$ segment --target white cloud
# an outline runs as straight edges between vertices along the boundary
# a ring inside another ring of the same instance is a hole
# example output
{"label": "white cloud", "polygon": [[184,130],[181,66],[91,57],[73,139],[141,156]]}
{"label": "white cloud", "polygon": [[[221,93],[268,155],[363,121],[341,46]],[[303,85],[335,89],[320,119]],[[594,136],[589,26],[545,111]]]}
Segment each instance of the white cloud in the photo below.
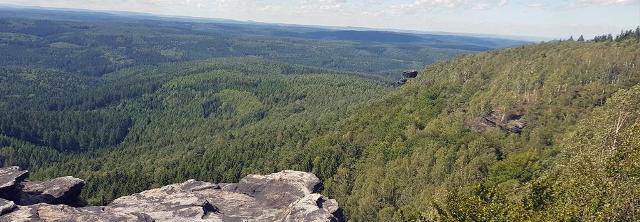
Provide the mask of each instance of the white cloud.
{"label": "white cloud", "polygon": [[547,1],[539,1],[528,1],[524,3],[525,6],[535,8],[543,9],[560,10],[568,10],[589,7],[619,6],[631,5],[640,3],[640,0],[568,0],[551,2]]}
{"label": "white cloud", "polygon": [[542,8],[547,6],[546,4],[538,3],[530,3],[526,4],[527,7],[536,8]]}
{"label": "white cloud", "polygon": [[575,3],[575,4],[580,5],[622,5],[635,4],[640,3],[640,0],[576,0]]}
{"label": "white cloud", "polygon": [[300,9],[310,11],[308,10],[315,11],[335,10],[339,10],[344,9],[345,3],[347,3],[347,0],[302,0],[304,1],[299,1],[300,4],[293,6]]}
{"label": "white cloud", "polygon": [[[628,19],[638,17],[637,11],[633,12],[630,7],[636,7],[640,0],[0,0],[0,3],[9,3],[35,6],[145,12],[166,15],[179,15],[283,23],[386,28],[459,32],[482,32],[523,35],[556,35],[565,37],[568,30],[576,24],[585,24],[585,27],[575,28],[571,30],[585,30],[584,33],[595,33],[616,32],[621,29],[637,26],[637,19]],[[601,8],[607,8],[600,17],[608,18],[605,20],[580,13],[593,13],[592,10],[582,10],[586,8]],[[551,22],[544,17],[552,16],[560,19]],[[611,16],[612,11],[622,12]],[[526,12],[520,16],[519,12]]]}
{"label": "white cloud", "polygon": [[484,10],[493,8],[498,7],[502,7],[508,4],[508,0],[414,0],[414,2],[395,5],[390,8],[392,12],[394,12],[397,14],[412,14],[426,11],[441,10],[463,8],[467,9],[480,10]]}

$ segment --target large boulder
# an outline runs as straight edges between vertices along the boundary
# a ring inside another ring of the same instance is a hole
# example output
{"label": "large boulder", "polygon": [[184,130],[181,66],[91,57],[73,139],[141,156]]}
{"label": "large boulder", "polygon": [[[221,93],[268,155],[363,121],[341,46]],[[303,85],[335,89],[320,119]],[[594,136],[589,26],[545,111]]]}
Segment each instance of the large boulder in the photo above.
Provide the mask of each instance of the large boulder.
{"label": "large boulder", "polygon": [[397,86],[401,86],[407,83],[409,79],[413,79],[417,77],[419,74],[420,73],[416,70],[407,70],[402,73],[402,78],[395,83]]}
{"label": "large boulder", "polygon": [[296,171],[287,171],[289,170],[264,176],[262,175],[249,175],[242,179],[236,184],[225,186],[224,189],[230,191],[248,195],[259,201],[266,206],[273,207],[284,207],[309,194],[320,191],[322,185],[319,179],[314,175],[309,173]]}
{"label": "large boulder", "polygon": [[61,177],[41,182],[23,182],[20,191],[20,197],[16,200],[18,205],[31,205],[39,203],[60,204],[64,204],[74,206],[82,206],[84,204],[80,197],[80,194],[85,184],[83,180],[69,176],[65,177]]}
{"label": "large boulder", "polygon": [[306,221],[344,221],[343,215],[341,210],[338,206],[337,201],[325,197],[320,194],[310,194],[295,202],[290,205],[287,209],[287,214],[283,220],[289,222]]}
{"label": "large boulder", "polygon": [[411,79],[412,78],[416,78],[418,75],[420,73],[416,70],[407,70],[402,73],[402,76],[405,78]]}
{"label": "large boulder", "polygon": [[3,199],[0,199],[0,216],[8,213],[13,211],[16,207],[16,205],[11,201]]}
{"label": "large boulder", "polygon": [[505,113],[493,110],[493,111],[479,117],[474,118],[466,123],[467,126],[472,129],[481,132],[493,128],[498,128],[506,132],[511,133],[519,134],[527,127],[527,123],[522,112]]}
{"label": "large boulder", "polygon": [[10,166],[12,167],[0,168],[0,191],[7,189],[13,189],[21,182],[28,177],[28,171],[26,170],[21,170],[20,167],[16,166]]}
{"label": "large boulder", "polygon": [[8,199],[9,200],[14,200],[17,196],[19,188],[20,183],[25,180],[28,176],[28,171],[20,169],[20,167],[14,166],[10,166],[12,167],[0,168],[0,198]]}

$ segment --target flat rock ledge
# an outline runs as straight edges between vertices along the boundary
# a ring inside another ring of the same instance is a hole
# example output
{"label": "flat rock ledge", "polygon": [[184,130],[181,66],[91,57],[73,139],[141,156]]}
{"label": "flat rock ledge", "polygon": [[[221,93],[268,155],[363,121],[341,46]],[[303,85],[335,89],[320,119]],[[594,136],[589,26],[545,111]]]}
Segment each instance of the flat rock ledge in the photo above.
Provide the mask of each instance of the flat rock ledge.
{"label": "flat rock ledge", "polygon": [[90,221],[94,222],[131,221],[292,221],[344,221],[344,216],[336,201],[318,193],[322,188],[322,183],[316,176],[310,173],[289,170],[267,175],[248,175],[238,183],[224,184],[217,184],[192,180],[118,198],[106,206],[82,206],[83,202],[79,197],[84,181],[71,177],[63,177],[41,182],[24,181],[28,172],[17,167],[0,168],[0,181],[4,186],[0,193],[0,222],[9,221]]}

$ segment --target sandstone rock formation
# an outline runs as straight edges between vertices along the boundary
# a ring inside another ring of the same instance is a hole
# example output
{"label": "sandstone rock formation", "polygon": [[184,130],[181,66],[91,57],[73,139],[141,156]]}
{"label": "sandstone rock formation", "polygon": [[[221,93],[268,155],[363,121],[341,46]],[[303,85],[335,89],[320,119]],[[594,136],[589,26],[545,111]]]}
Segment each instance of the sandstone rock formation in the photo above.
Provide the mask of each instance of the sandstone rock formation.
{"label": "sandstone rock formation", "polygon": [[60,204],[65,204],[75,206],[81,206],[85,205],[79,197],[85,182],[80,179],[68,176],[53,179],[41,182],[23,182],[19,193],[20,197],[16,201],[17,204],[22,205],[31,205],[39,203]]}
{"label": "sandstone rock formation", "polygon": [[2,215],[12,211],[16,208],[16,205],[11,201],[3,199],[0,199],[0,215]]}
{"label": "sandstone rock formation", "polygon": [[524,119],[522,113],[504,113],[494,110],[487,114],[480,117],[475,118],[472,120],[467,122],[467,125],[471,128],[477,131],[483,131],[490,128],[498,128],[506,132],[520,134],[527,125],[527,123]]}
{"label": "sandstone rock formation", "polygon": [[[106,206],[77,207],[69,206],[74,205],[84,181],[70,177],[58,178],[43,182],[25,182],[23,177],[16,179],[13,184],[20,184],[19,189],[20,195],[9,200],[0,199],[0,221],[343,221],[344,219],[336,201],[325,197],[318,193],[322,187],[321,181],[313,174],[295,171],[284,171],[268,175],[249,175],[236,184],[219,184],[190,180],[183,183],[170,185],[119,198]],[[19,168],[2,168],[0,171],[14,176]]]}
{"label": "sandstone rock formation", "polygon": [[24,170],[21,170],[19,167],[15,166],[14,167],[0,168],[0,191],[6,192],[7,191],[13,189],[15,189],[19,182],[27,178],[28,176],[28,171]]}

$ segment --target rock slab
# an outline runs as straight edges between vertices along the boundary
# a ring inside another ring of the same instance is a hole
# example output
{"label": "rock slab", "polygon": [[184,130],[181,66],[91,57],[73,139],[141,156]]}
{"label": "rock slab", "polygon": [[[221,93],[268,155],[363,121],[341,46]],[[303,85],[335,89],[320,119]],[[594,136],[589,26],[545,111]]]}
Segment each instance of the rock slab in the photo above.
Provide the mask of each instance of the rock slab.
{"label": "rock slab", "polygon": [[83,202],[80,198],[80,194],[85,184],[84,180],[68,176],[53,179],[41,182],[23,182],[20,191],[20,198],[16,201],[20,205],[31,205],[39,203],[60,204],[65,204],[75,206],[84,206]]}
{"label": "rock slab", "polygon": [[97,222],[124,221],[345,221],[337,202],[318,193],[322,188],[322,183],[316,176],[310,173],[295,171],[283,171],[267,175],[248,175],[238,183],[224,184],[217,184],[192,180],[118,198],[106,206],[77,207],[71,206],[70,201],[77,197],[84,185],[84,181],[71,177],[64,177],[42,182],[28,182],[16,179],[16,184],[20,184],[21,194],[15,204],[10,200],[0,199],[0,222],[5,221],[93,221]]}
{"label": "rock slab", "polygon": [[15,190],[21,181],[22,181],[28,177],[28,171],[20,169],[20,168],[16,166],[11,166],[13,167],[0,168],[0,189],[3,193],[7,193],[11,190]]}

